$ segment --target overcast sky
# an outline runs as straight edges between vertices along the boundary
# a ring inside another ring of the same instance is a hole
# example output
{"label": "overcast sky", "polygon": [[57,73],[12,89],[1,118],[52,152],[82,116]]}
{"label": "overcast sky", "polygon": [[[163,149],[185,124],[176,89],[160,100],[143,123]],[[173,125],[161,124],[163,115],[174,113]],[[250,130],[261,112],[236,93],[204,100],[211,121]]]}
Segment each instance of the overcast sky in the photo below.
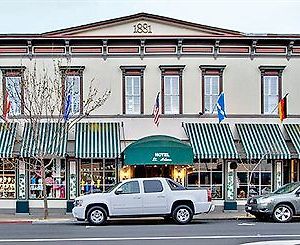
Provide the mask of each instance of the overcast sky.
{"label": "overcast sky", "polygon": [[276,33],[284,34],[291,33],[300,34],[300,0],[190,0],[0,0],[0,33],[40,33],[95,22],[142,12],[161,15],[206,25],[230,29],[243,32],[252,33]]}

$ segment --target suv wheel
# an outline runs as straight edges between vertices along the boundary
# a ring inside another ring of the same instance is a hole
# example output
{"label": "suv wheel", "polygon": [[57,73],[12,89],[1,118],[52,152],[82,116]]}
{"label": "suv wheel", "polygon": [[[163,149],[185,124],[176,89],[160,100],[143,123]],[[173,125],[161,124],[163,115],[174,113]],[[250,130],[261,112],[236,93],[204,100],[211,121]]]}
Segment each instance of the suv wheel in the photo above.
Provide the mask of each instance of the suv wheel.
{"label": "suv wheel", "polygon": [[179,205],[173,210],[172,215],[173,219],[179,224],[185,224],[189,223],[192,219],[193,218],[193,214],[191,208],[189,206],[185,205]]}
{"label": "suv wheel", "polygon": [[98,207],[93,207],[89,210],[87,215],[87,219],[89,223],[89,224],[94,225],[102,225],[106,223],[107,219],[107,214],[104,208],[100,207],[96,206]]}
{"label": "suv wheel", "polygon": [[288,205],[280,204],[274,209],[273,216],[274,221],[283,223],[284,222],[288,222],[292,219],[293,215],[293,211],[292,210]]}

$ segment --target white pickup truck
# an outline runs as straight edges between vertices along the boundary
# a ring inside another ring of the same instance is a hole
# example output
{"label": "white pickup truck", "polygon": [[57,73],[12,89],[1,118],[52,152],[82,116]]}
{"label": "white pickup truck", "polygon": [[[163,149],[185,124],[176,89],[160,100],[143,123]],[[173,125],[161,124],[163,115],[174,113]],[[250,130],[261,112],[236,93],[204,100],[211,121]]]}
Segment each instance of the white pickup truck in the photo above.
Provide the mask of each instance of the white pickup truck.
{"label": "white pickup truck", "polygon": [[105,223],[108,217],[132,217],[155,216],[159,216],[174,220],[179,224],[188,224],[192,219],[194,214],[207,213],[214,210],[214,206],[211,202],[211,192],[205,189],[199,189],[187,190],[186,188],[170,179],[162,178],[139,178],[137,179],[130,179],[116,185],[107,192],[90,194],[76,198],[74,203],[74,207],[72,211],[74,217],[81,221],[87,220],[91,225],[101,225]]}

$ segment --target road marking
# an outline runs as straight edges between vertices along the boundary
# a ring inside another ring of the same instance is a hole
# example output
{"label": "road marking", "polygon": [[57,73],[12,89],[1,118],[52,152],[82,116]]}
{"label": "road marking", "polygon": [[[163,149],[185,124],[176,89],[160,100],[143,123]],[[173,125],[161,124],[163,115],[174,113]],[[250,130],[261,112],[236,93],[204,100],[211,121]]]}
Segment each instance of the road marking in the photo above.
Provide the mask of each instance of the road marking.
{"label": "road marking", "polygon": [[238,224],[238,226],[255,226],[255,224],[253,223],[242,223]]}
{"label": "road marking", "polygon": [[282,245],[284,241],[284,245],[296,245],[300,244],[300,240],[280,240],[278,241],[263,241],[259,242],[245,243],[241,245]]}
{"label": "road marking", "polygon": [[195,239],[232,239],[255,238],[284,238],[299,237],[300,239],[300,235],[294,235],[296,234],[292,235],[255,235],[237,236],[239,235],[233,236],[199,236],[193,236],[171,237],[98,237],[90,238],[92,237],[84,238],[39,238],[17,239],[0,239],[0,243],[6,243],[29,242],[47,242],[70,241],[117,241],[140,240],[172,240]]}

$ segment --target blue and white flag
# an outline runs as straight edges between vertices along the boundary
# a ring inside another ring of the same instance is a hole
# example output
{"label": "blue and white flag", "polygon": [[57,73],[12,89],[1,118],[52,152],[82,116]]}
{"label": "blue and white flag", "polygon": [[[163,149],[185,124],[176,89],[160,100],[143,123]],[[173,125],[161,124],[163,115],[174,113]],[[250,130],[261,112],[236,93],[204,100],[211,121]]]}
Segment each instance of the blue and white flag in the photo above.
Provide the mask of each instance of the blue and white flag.
{"label": "blue and white flag", "polygon": [[71,94],[67,94],[69,95],[66,97],[65,107],[64,114],[64,120],[66,123],[69,119],[71,108]]}
{"label": "blue and white flag", "polygon": [[221,94],[219,96],[216,104],[218,113],[219,123],[223,121],[225,119],[226,115],[225,111],[225,107],[224,92],[221,92]]}

